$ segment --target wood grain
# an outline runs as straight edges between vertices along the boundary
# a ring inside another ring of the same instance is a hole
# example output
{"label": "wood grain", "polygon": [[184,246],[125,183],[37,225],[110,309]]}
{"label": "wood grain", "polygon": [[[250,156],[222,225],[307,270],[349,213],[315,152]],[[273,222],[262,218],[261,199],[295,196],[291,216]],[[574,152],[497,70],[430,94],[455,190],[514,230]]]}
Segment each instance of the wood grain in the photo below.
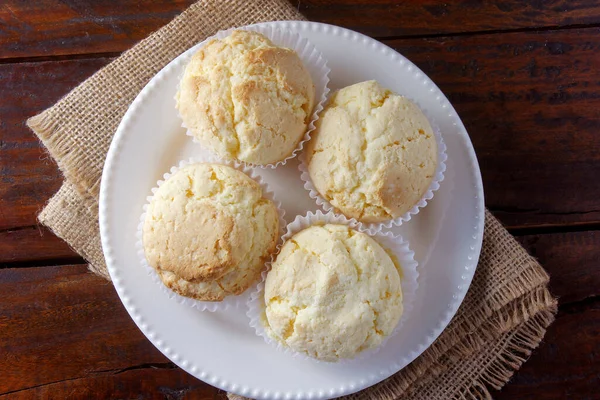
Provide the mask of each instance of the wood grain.
{"label": "wood grain", "polygon": [[535,351],[529,361],[519,370],[511,381],[500,392],[494,393],[493,398],[499,400],[527,400],[531,399],[542,400],[567,399],[589,400],[600,398],[598,391],[600,383],[600,302],[596,301],[582,311],[570,312],[559,312],[556,320],[550,327],[539,349]]}
{"label": "wood grain", "polygon": [[0,383],[0,394],[68,379],[88,377],[101,372],[122,370],[130,367],[151,363],[168,363],[167,359],[147,341],[134,324],[120,302],[111,283],[89,273],[85,265],[72,266],[6,269],[0,270],[0,291],[2,298],[0,305],[0,371],[4,371]]}
{"label": "wood grain", "polygon": [[[291,0],[310,20],[338,24],[382,39],[419,65],[441,87],[459,112],[475,146],[483,174],[487,204],[504,223],[520,232],[552,231],[557,233],[524,235],[517,239],[545,266],[551,276],[551,291],[560,298],[560,312],[540,347],[503,390],[493,394],[496,399],[600,399],[600,299],[600,230],[600,187],[596,183],[600,174],[600,77],[600,3],[591,0],[501,1]],[[61,175],[34,135],[23,125],[26,118],[46,108],[114,57],[178,15],[195,0],[143,1],[108,1],[42,0],[35,2],[8,0],[0,4],[0,288],[0,372],[0,399],[59,398],[222,399],[225,394],[191,377],[166,359],[143,337],[122,306],[111,284],[88,273],[85,265],[30,267],[80,259],[65,243],[37,225],[36,214],[61,184]],[[568,226],[568,230],[587,229],[580,232],[558,232]]]}
{"label": "wood grain", "polygon": [[34,263],[38,265],[50,265],[61,263],[65,260],[79,260],[83,262],[81,258],[75,251],[70,248],[68,244],[56,236],[47,228],[40,225],[33,225],[35,226],[23,227],[11,230],[0,231],[0,268],[18,263],[22,264],[29,263]]}
{"label": "wood grain", "polygon": [[166,400],[226,400],[225,393],[195,378],[170,363],[165,366],[147,366],[119,371],[91,374],[85,377],[61,381],[29,389],[24,389],[5,395],[0,395],[0,400],[58,399],[107,399]]}
{"label": "wood grain", "polygon": [[25,124],[26,119],[50,106],[83,80],[108,63],[111,59],[102,58],[67,61],[11,64],[0,65],[0,231],[23,226],[31,226],[36,224],[36,216],[46,202],[58,189],[62,182],[62,177],[53,161],[49,158],[40,142]]}
{"label": "wood grain", "polygon": [[600,231],[588,231],[584,232],[561,233],[541,235],[532,235],[517,237],[530,254],[537,258],[540,263],[550,275],[550,289],[553,295],[558,296],[560,305],[575,303],[600,296]]}
{"label": "wood grain", "polygon": [[458,33],[553,27],[578,24],[597,24],[600,20],[600,4],[592,0],[525,1],[517,0],[493,1],[473,1],[469,0],[451,1],[428,0],[424,1],[364,0],[296,0],[300,11],[304,13],[308,19],[348,27],[371,36],[379,37],[433,35]]}
{"label": "wood grain", "polygon": [[126,0],[117,2],[106,0],[102,1],[44,0],[29,2],[9,0],[0,5],[0,49],[0,60],[18,57],[37,57],[80,54],[122,52],[167,23],[191,4],[193,0],[147,1]]}
{"label": "wood grain", "polygon": [[[376,0],[291,0],[293,4],[311,20],[339,25],[376,37],[434,35],[458,33],[565,26],[600,23],[600,4],[592,0],[521,1],[517,0],[495,1],[480,1],[465,0],[450,2],[437,0],[417,1]],[[194,0],[156,1],[149,0],[141,1],[128,0],[116,2],[105,0],[90,2],[47,0],[32,2],[9,0],[0,5],[0,59],[57,56],[97,53],[117,53],[125,50],[168,22],[191,4]]]}
{"label": "wood grain", "polygon": [[448,97],[459,113],[474,144],[483,176],[486,204],[508,227],[531,226],[553,226],[561,224],[588,224],[600,221],[600,185],[594,184],[600,175],[600,90],[600,27],[563,31],[531,32],[391,41],[385,42],[413,61],[427,73]]}

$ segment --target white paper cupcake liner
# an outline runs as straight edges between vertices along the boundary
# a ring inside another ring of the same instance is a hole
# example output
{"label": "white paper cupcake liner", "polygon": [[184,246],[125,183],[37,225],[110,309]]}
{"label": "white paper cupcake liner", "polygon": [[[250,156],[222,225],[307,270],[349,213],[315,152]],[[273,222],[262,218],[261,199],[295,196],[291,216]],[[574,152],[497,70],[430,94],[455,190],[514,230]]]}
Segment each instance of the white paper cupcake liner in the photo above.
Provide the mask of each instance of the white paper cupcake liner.
{"label": "white paper cupcake liner", "polygon": [[336,361],[335,364],[348,363],[367,358],[380,351],[390,338],[400,333],[412,310],[418,287],[418,264],[414,258],[414,252],[409,248],[409,244],[401,236],[395,235],[391,232],[372,232],[356,221],[348,219],[342,215],[337,215],[331,212],[325,214],[319,210],[315,213],[310,212],[303,216],[298,216],[287,227],[278,247],[278,252],[273,255],[262,275],[262,280],[251,294],[247,304],[248,309],[247,314],[250,320],[249,324],[255,331],[257,335],[262,337],[268,344],[274,346],[280,351],[293,357],[297,357],[316,362],[329,362],[316,359],[295,351],[269,336],[263,322],[266,320],[264,298],[265,280],[273,262],[283,243],[300,231],[318,223],[332,223],[346,225],[369,235],[383,247],[396,256],[401,268],[401,287],[403,295],[403,313],[397,326],[387,338],[378,346],[360,353],[353,358]]}
{"label": "white paper cupcake liner", "polygon": [[156,187],[152,189],[152,195],[147,197],[147,203],[144,205],[136,233],[136,249],[141,264],[153,281],[160,286],[161,290],[170,298],[175,300],[181,304],[195,308],[201,311],[223,311],[231,307],[237,308],[246,304],[253,289],[254,285],[249,288],[242,294],[235,296],[226,296],[223,301],[217,302],[203,301],[183,296],[173,291],[164,285],[159,275],[153,267],[149,265],[146,259],[143,243],[143,227],[145,220],[147,209],[153,198],[153,196],[161,185],[180,169],[192,164],[199,163],[215,163],[229,166],[243,172],[258,183],[262,190],[263,197],[272,201],[277,208],[279,217],[279,229],[280,237],[285,231],[286,223],[284,219],[285,212],[281,206],[281,203],[275,199],[274,194],[267,183],[263,181],[262,177],[255,172],[254,169],[237,162],[222,160],[213,155],[206,155],[204,156],[191,158],[181,161],[168,172],[163,175],[163,180],[159,180]]}
{"label": "white paper cupcake liner", "polygon": [[[384,228],[390,228],[394,226],[399,226],[408,221],[415,215],[419,213],[420,209],[424,208],[433,197],[435,192],[439,189],[441,183],[444,179],[444,174],[446,170],[447,153],[446,152],[447,148],[442,136],[440,129],[428,111],[419,105],[419,103],[407,96],[402,95],[410,100],[418,106],[427,118],[432,128],[437,145],[437,166],[433,178],[426,191],[418,202],[409,210],[401,216],[390,220],[378,223],[361,223],[365,228],[373,232],[379,232]],[[343,214],[327,200],[321,195],[312,182],[309,172],[305,153],[302,153],[299,158],[299,164],[298,168],[301,175],[301,179],[304,183],[304,188],[309,191],[309,196],[316,201],[317,205],[322,208],[325,212],[333,212],[337,214]],[[350,221],[357,221],[354,217]]]}
{"label": "white paper cupcake liner", "polygon": [[[206,39],[203,43],[205,43],[212,39],[222,39],[228,36],[235,30],[243,30],[254,31],[262,34],[271,40],[277,46],[289,48],[293,50],[297,53],[310,74],[315,88],[315,105],[304,135],[292,153],[284,159],[275,163],[261,165],[249,163],[239,160],[235,161],[248,166],[263,168],[274,168],[286,164],[288,160],[295,158],[303,148],[305,143],[310,139],[310,133],[315,129],[315,125],[322,110],[329,91],[328,85],[330,68],[327,66],[327,62],[322,53],[312,44],[298,33],[286,30],[278,29],[271,25],[256,24],[237,28],[232,28],[218,32],[213,36]],[[204,145],[202,141],[198,140],[182,121],[182,127],[186,130],[186,134],[191,137],[194,142],[202,146],[212,152],[212,150]],[[190,53],[184,61],[186,66],[194,53]],[[182,76],[179,76],[180,83]]]}

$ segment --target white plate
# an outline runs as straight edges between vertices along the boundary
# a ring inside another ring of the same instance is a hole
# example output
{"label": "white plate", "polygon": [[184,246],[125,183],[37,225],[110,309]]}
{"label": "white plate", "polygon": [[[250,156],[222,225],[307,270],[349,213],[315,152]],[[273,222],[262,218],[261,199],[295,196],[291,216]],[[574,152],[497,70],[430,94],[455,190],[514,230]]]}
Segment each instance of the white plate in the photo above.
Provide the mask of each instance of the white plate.
{"label": "white plate", "polygon": [[[139,263],[134,244],[137,224],[146,196],[162,175],[180,160],[194,155],[203,150],[185,135],[175,109],[173,100],[179,77],[184,68],[182,56],[175,59],[154,77],[133,102],[123,119],[110,147],[104,169],[100,198],[100,223],[102,242],[108,268],[119,296],[137,325],[153,344],[172,361],[194,376],[221,389],[256,398],[329,398],[351,393],[375,384],[403,368],[425,350],[449,323],[465,296],[475,271],[482,243],[484,216],[483,193],[480,172],[471,142],[460,119],[446,98],[430,79],[409,61],[388,47],[368,37],[349,30],[324,24],[305,22],[272,22],[280,28],[297,31],[312,42],[326,56],[330,69],[330,88],[334,89],[369,79],[376,79],[384,86],[414,99],[427,109],[440,127],[448,148],[447,175],[430,204],[409,222],[394,230],[409,240],[419,262],[420,284],[413,311],[402,333],[387,342],[386,348],[369,358],[341,365],[296,359],[285,355],[268,345],[250,329],[244,308],[215,313],[202,312],[169,299],[151,279]],[[281,168],[259,171],[273,189],[285,208],[287,221],[316,207],[300,182],[297,164],[294,160]]]}

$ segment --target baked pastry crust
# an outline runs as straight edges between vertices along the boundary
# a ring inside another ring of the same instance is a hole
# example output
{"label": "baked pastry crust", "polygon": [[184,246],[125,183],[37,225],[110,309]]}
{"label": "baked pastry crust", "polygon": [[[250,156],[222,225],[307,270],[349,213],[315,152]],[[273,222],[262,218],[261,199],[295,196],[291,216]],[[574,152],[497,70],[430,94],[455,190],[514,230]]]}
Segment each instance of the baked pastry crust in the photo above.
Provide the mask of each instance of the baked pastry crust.
{"label": "baked pastry crust", "polygon": [[143,242],[147,261],[158,273],[165,285],[181,295],[207,301],[221,301],[225,296],[240,294],[259,279],[265,262],[275,249],[279,233],[279,218],[275,203],[262,197],[262,190],[259,184],[242,172],[225,165],[197,163],[181,168],[158,188],[147,210],[143,231]]}
{"label": "baked pastry crust", "polygon": [[186,68],[176,97],[177,107],[185,125],[198,140],[222,157],[261,165],[275,163],[291,155],[304,135],[311,116],[314,103],[314,87],[310,74],[294,50],[275,46],[268,38],[258,33],[249,31],[235,31],[223,39],[214,39],[205,44],[192,58]]}
{"label": "baked pastry crust", "polygon": [[437,164],[437,144],[431,125],[421,110],[411,101],[384,88],[375,81],[367,81],[341,89],[333,95],[317,123],[317,127],[306,149],[308,169],[312,182],[321,195],[346,216],[368,223],[381,222],[402,216],[418,202],[427,190],[433,178]]}
{"label": "baked pastry crust", "polygon": [[268,334],[293,350],[321,360],[330,361],[351,358],[362,351],[378,346],[395,328],[403,312],[402,297],[399,268],[383,248],[367,234],[359,232],[345,225],[328,224],[321,226],[312,226],[297,233],[284,244],[267,276],[265,286],[265,311]]}

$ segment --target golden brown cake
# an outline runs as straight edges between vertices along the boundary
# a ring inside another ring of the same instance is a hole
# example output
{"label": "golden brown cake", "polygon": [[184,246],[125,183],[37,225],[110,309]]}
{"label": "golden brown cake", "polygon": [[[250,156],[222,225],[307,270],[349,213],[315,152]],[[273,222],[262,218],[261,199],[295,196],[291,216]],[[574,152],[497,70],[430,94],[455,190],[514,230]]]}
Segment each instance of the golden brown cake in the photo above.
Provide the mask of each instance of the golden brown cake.
{"label": "golden brown cake", "polygon": [[311,116],[314,103],[314,87],[310,74],[299,57],[293,50],[276,46],[267,38],[259,33],[248,31],[235,31],[223,39],[214,39],[205,44],[192,58],[185,70],[177,96],[177,107],[185,125],[200,142],[222,157],[260,165],[274,163],[291,155],[304,135]]}
{"label": "golden brown cake", "polygon": [[197,163],[181,168],[158,188],[147,210],[143,231],[143,244],[147,261],[158,273],[165,285],[181,295],[205,301],[221,301],[226,295],[239,295],[259,279],[265,262],[275,249],[279,233],[279,222],[277,209],[273,202],[264,198],[259,184],[242,172],[225,165]]}

